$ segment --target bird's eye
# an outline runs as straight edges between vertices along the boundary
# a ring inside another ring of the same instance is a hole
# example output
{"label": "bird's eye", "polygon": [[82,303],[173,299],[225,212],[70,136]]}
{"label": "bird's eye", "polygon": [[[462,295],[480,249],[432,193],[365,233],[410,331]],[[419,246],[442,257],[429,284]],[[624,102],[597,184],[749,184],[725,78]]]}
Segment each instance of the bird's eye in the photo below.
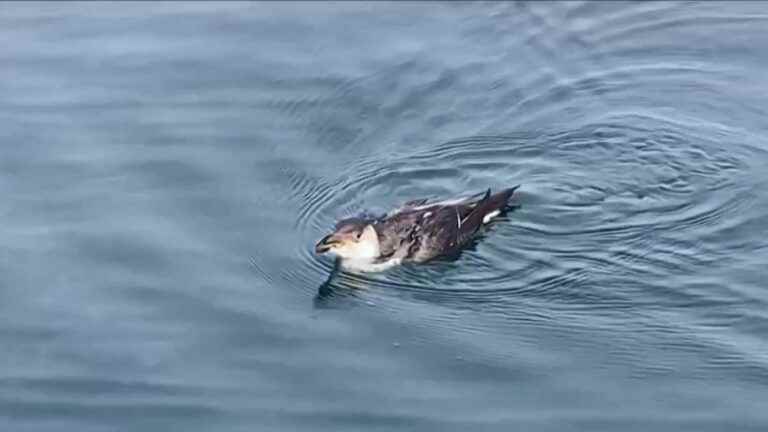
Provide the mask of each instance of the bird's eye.
{"label": "bird's eye", "polygon": [[359,240],[361,238],[362,232],[359,232],[356,234],[356,238]]}

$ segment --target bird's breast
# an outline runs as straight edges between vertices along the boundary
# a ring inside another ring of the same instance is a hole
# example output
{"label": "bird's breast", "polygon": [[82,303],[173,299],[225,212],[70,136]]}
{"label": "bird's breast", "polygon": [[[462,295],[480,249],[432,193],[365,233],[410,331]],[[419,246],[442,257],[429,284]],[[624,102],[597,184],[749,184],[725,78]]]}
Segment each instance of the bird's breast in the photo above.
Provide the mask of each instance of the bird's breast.
{"label": "bird's breast", "polygon": [[377,262],[365,260],[358,260],[350,259],[342,260],[341,265],[343,269],[356,272],[380,272],[401,264],[402,260],[401,258],[393,258],[382,262]]}

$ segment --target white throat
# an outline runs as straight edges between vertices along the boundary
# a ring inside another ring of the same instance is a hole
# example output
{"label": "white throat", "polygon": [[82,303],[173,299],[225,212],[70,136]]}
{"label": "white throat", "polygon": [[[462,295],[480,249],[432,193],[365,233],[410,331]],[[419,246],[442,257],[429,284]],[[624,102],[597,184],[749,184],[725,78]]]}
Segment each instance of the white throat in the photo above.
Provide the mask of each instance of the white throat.
{"label": "white throat", "polygon": [[388,260],[381,262],[376,262],[380,256],[380,245],[378,236],[373,226],[368,225],[363,232],[357,243],[337,250],[337,254],[341,259],[341,267],[347,270],[359,272],[380,272],[400,264],[402,261],[402,257],[393,257]]}
{"label": "white throat", "polygon": [[354,242],[348,242],[333,249],[332,252],[344,260],[350,260],[362,262],[372,262],[379,258],[380,254],[380,245],[377,233],[371,224],[365,227],[358,240]]}

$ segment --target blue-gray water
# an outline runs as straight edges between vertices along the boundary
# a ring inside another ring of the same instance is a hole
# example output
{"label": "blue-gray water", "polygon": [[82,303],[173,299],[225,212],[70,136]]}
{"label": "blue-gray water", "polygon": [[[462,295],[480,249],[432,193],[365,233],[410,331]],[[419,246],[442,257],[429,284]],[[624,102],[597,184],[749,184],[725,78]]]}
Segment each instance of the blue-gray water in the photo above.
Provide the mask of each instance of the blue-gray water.
{"label": "blue-gray water", "polygon": [[[0,416],[1,431],[606,431],[768,431],[768,6],[764,3],[373,3],[299,4],[129,3],[34,4],[9,2],[0,5]],[[325,284],[333,263],[312,255],[312,245],[340,217],[363,209],[383,210],[412,198],[461,194],[522,183],[516,209],[456,261],[362,276],[340,274]]]}

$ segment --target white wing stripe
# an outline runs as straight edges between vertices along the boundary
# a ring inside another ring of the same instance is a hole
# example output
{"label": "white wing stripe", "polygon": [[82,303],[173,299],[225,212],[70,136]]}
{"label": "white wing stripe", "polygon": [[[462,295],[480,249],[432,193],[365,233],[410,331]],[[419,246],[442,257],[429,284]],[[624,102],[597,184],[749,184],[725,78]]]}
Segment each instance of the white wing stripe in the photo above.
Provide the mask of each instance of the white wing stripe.
{"label": "white wing stripe", "polygon": [[499,210],[495,210],[491,212],[490,212],[483,217],[483,224],[486,224],[490,222],[492,220],[491,219],[500,214],[500,212]]}

